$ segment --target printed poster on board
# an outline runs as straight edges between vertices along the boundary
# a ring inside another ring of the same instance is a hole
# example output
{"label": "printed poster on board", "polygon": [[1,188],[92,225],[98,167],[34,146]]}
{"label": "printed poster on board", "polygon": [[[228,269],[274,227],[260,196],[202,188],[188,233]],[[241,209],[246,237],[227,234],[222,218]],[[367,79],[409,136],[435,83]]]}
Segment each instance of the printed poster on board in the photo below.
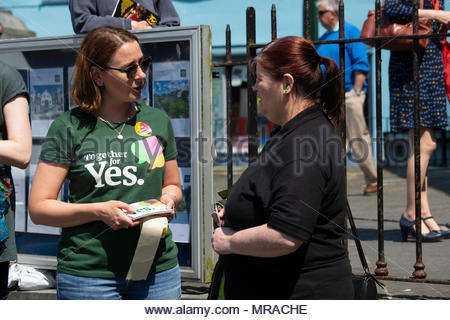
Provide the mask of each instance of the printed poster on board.
{"label": "printed poster on board", "polygon": [[73,80],[72,76],[74,69],[73,65],[72,67],[68,67],[68,77],[67,81],[68,85],[68,91],[69,105],[69,109],[71,109],[77,106],[77,105],[73,100],[71,96],[71,93],[73,85]]}
{"label": "printed poster on board", "polygon": [[190,97],[190,72],[189,61],[171,61],[169,62],[163,62],[153,63],[152,69],[153,81],[153,106],[163,110],[168,114],[172,121],[174,132],[176,137],[190,137],[189,107]]}
{"label": "printed poster on board", "polygon": [[190,221],[191,199],[191,168],[179,168],[181,183],[182,194],[183,196],[181,203],[177,207],[177,211],[176,215],[169,225],[173,235],[172,236],[174,241],[178,243],[190,243]]}
{"label": "printed poster on board", "polygon": [[64,89],[63,68],[43,68],[41,69],[30,69],[30,99],[31,119],[32,133],[33,137],[45,137],[52,121],[64,112]]}

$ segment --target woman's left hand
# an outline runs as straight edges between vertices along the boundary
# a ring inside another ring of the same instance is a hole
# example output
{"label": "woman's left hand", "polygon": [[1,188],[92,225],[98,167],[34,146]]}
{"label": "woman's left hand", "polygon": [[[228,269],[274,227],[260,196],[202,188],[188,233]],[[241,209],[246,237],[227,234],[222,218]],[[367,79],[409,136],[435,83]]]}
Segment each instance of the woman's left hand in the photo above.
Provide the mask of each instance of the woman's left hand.
{"label": "woman's left hand", "polygon": [[160,201],[166,205],[167,209],[172,209],[172,213],[168,213],[167,217],[169,222],[173,219],[176,213],[175,206],[175,200],[170,196],[171,195],[166,193],[161,196]]}
{"label": "woman's left hand", "polygon": [[230,228],[226,227],[222,227],[220,228],[216,228],[211,238],[212,247],[215,252],[222,255],[234,253],[231,250],[231,238],[232,236],[236,231]]}

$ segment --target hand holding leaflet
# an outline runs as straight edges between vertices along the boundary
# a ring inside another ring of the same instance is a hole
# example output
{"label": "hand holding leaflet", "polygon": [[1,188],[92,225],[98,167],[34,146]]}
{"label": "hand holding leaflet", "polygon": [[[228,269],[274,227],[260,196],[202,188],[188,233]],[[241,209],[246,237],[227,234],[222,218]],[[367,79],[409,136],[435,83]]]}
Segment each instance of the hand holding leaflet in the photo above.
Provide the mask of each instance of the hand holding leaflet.
{"label": "hand holding leaflet", "polygon": [[215,224],[215,225],[217,228],[221,228],[221,223],[220,219],[218,215],[218,207],[216,203],[214,206],[214,211],[212,213],[213,220]]}
{"label": "hand holding leaflet", "polygon": [[168,209],[165,204],[164,204],[158,200],[154,199],[147,200],[138,202],[130,204],[135,210],[134,212],[125,212],[133,221],[149,216],[156,216],[154,215],[162,216],[166,216],[166,214],[171,213],[173,209]]}

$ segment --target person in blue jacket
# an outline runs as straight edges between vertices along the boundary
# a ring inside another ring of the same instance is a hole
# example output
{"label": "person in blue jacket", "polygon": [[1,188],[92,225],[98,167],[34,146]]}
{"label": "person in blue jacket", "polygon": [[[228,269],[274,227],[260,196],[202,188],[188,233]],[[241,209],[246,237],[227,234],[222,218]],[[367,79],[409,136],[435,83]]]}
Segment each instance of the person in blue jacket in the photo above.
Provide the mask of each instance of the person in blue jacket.
{"label": "person in blue jacket", "polygon": [[137,21],[113,16],[118,0],[69,0],[69,6],[74,32],[77,34],[83,34],[106,24],[115,25],[128,30],[134,30],[176,26],[180,26],[180,19],[171,0],[137,0],[135,1],[143,7],[159,16],[161,20],[155,25],[151,25],[144,21]]}
{"label": "person in blue jacket", "polygon": [[[350,43],[345,45],[345,82],[346,126],[347,142],[352,154],[353,158],[359,165],[364,174],[366,185],[363,191],[364,195],[376,193],[377,172],[372,153],[372,140],[364,116],[364,111],[365,93],[367,89],[366,76],[369,70],[366,46],[362,43]],[[318,10],[318,17],[320,22],[327,32],[321,36],[319,40],[335,40],[339,39],[338,0],[318,0],[316,3]],[[340,61],[339,56],[339,44],[317,45],[318,53],[323,56],[331,58],[339,65]],[[360,30],[348,22],[344,22],[345,28],[345,38],[360,38]]]}

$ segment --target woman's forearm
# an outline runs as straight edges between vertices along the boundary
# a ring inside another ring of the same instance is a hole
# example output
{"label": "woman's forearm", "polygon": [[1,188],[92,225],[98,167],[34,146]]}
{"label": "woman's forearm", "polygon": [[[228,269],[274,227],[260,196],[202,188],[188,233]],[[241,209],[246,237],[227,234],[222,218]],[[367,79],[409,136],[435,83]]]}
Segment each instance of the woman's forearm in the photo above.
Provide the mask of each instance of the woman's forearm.
{"label": "woman's forearm", "polygon": [[424,9],[420,9],[418,10],[419,18],[433,20],[444,25],[448,27],[450,23],[450,12],[448,11],[438,10]]}
{"label": "woman's forearm", "polygon": [[30,199],[30,204],[29,208],[31,220],[36,224],[45,225],[56,227],[71,227],[99,220],[98,207],[99,204],[95,203],[81,204],[74,204],[52,199],[38,200]]}
{"label": "woman's forearm", "polygon": [[242,230],[237,232],[229,228],[216,229],[213,238],[213,249],[220,254],[238,254],[259,257],[277,257],[289,254],[297,250],[302,243],[302,241],[294,238],[276,230],[266,224],[260,226]]}
{"label": "woman's forearm", "polygon": [[25,169],[28,165],[30,160],[31,154],[31,148],[28,148],[28,145],[17,141],[9,140],[2,140],[0,143],[0,163],[3,164],[17,167],[21,169]]}

